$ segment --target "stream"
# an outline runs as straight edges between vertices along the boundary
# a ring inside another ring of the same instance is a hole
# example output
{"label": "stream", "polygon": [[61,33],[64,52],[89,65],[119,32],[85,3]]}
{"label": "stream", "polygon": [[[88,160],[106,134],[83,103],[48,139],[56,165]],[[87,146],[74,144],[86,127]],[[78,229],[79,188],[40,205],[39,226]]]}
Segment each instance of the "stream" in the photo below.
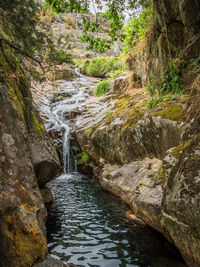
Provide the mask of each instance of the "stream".
{"label": "stream", "polygon": [[63,140],[63,175],[48,184],[52,191],[54,198],[54,202],[49,208],[49,214],[47,224],[48,249],[51,256],[62,261],[67,264],[71,263],[77,266],[124,267],[134,266],[139,267],[184,267],[185,265],[176,249],[165,240],[162,235],[150,228],[136,225],[128,220],[125,215],[129,207],[117,198],[109,193],[102,190],[97,182],[77,172],[76,163],[70,144],[70,133],[73,131],[76,124],[76,120],[72,118],[72,114],[83,107],[85,102],[89,98],[89,93],[94,84],[88,77],[80,74],[79,78],[61,83],[58,88],[60,97],[59,101],[50,101],[47,99],[43,99],[41,108],[46,120],[46,127],[48,131],[56,130],[62,132]]}

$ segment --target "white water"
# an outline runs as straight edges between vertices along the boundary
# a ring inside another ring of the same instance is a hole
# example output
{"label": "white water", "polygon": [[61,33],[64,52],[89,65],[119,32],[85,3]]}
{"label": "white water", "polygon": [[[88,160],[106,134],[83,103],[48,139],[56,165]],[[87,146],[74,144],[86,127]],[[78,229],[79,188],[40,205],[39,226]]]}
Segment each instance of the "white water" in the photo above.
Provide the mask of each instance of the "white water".
{"label": "white water", "polygon": [[90,88],[88,86],[90,82],[87,77],[81,74],[76,69],[76,73],[80,76],[72,81],[63,81],[59,86],[57,91],[59,95],[64,95],[64,97],[53,103],[46,98],[42,99],[41,103],[42,103],[41,109],[45,117],[46,125],[47,131],[55,130],[58,132],[62,132],[63,140],[63,167],[64,173],[76,172],[77,170],[76,163],[71,150],[70,145],[70,134],[72,130],[74,130],[75,125],[71,116],[72,112],[76,112],[81,111],[82,107],[89,96],[89,92]]}

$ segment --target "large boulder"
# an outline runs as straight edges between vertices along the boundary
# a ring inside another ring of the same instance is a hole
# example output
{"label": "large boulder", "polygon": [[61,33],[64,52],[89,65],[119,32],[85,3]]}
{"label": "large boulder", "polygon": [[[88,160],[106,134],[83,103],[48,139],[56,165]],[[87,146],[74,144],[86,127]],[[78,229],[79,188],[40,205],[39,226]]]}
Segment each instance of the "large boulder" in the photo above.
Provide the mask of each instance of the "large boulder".
{"label": "large boulder", "polygon": [[196,266],[200,266],[200,230],[199,226],[200,218],[200,163],[199,159],[200,153],[200,135],[198,134],[191,139],[184,143],[184,145],[180,146],[175,150],[175,154],[178,159],[175,165],[168,176],[167,183],[164,191],[162,207],[163,213],[163,224],[169,237],[179,249],[189,266],[193,267]]}
{"label": "large boulder", "polygon": [[31,266],[36,262],[42,261],[47,256],[46,232],[45,223],[47,214],[45,206],[42,199],[39,186],[43,186],[47,182],[60,173],[61,169],[57,154],[53,145],[49,138],[39,117],[32,105],[32,100],[28,82],[23,71],[13,59],[9,56],[5,57],[3,53],[0,53],[0,190],[0,237],[1,241],[0,250],[0,264],[2,267],[6,266],[26,267]]}

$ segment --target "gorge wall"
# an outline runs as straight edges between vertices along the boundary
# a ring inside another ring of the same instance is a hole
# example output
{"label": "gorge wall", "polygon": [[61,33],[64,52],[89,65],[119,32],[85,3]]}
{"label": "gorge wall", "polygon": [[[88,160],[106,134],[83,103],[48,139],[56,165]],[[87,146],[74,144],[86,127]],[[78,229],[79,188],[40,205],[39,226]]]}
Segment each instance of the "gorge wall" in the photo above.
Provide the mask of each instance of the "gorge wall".
{"label": "gorge wall", "polygon": [[32,97],[29,88],[29,83],[22,69],[15,59],[12,52],[6,50],[1,47],[0,52],[0,192],[0,237],[1,241],[0,248],[0,264],[2,267],[6,266],[31,266],[35,263],[44,260],[47,254],[46,231],[45,224],[47,213],[41,193],[46,183],[58,175],[61,171],[59,160],[55,148],[46,132],[39,116],[32,103]]}
{"label": "gorge wall", "polygon": [[[106,96],[98,99],[90,98],[82,115],[82,119],[76,132],[76,136],[81,149],[89,154],[91,161],[88,167],[90,169],[94,164],[93,175],[98,177],[103,188],[113,193],[129,203],[135,215],[144,220],[147,224],[163,233],[168,240],[178,247],[188,266],[200,266],[200,231],[199,224],[200,172],[199,157],[200,153],[199,118],[198,106],[200,85],[199,78],[199,70],[192,74],[190,65],[198,60],[200,51],[200,1],[188,1],[184,0],[176,1],[154,0],[154,22],[146,37],[139,46],[133,48],[132,54],[128,56],[126,61],[130,72],[125,76],[117,77],[113,83],[111,92]],[[145,89],[139,87],[149,81],[152,73],[159,80],[164,69],[169,67],[169,61],[176,62],[180,60],[181,56],[186,63],[182,71],[186,94],[175,98],[169,97],[151,109],[147,108],[150,97]],[[130,85],[130,74],[132,76]],[[140,79],[141,84],[137,86]]]}

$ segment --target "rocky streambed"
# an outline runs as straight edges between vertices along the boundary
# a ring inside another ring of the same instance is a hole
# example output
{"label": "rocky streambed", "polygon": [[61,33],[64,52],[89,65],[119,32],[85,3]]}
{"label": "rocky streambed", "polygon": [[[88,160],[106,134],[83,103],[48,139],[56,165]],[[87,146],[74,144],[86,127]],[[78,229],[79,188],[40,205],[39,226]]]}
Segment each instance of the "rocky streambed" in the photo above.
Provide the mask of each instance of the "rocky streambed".
{"label": "rocky streambed", "polygon": [[[62,158],[65,174],[50,184],[55,200],[50,210],[50,216],[48,222],[49,250],[52,256],[67,263],[71,263],[82,266],[184,266],[183,262],[173,247],[157,233],[146,226],[128,222],[125,216],[126,212],[129,208],[119,200],[102,190],[102,187],[118,196],[130,205],[136,215],[144,220],[147,224],[160,231],[160,200],[163,193],[161,178],[150,179],[152,174],[161,168],[162,164],[161,158],[153,159],[146,157],[141,161],[134,160],[128,164],[130,156],[134,155],[134,150],[128,155],[123,151],[129,151],[128,142],[123,144],[123,138],[116,141],[113,137],[124,132],[120,128],[123,124],[124,118],[117,115],[114,119],[112,113],[118,106],[123,113],[125,107],[129,111],[124,103],[129,102],[133,99],[144,109],[143,97],[140,92],[127,98],[117,97],[114,91],[105,97],[99,98],[91,96],[90,92],[97,80],[76,73],[77,77],[71,81],[58,80],[55,91],[47,97],[44,95],[36,99],[41,109],[41,113],[46,122],[46,126],[58,147],[61,136],[63,136],[63,147]],[[79,162],[86,173],[89,171],[90,176],[98,177],[101,187],[94,181],[76,172],[75,153],[90,155],[85,162]],[[175,121],[166,120],[167,125],[164,129],[172,129],[172,135],[176,136],[172,141],[169,137],[164,146],[168,148],[180,140],[180,131]],[[138,197],[145,196],[142,206],[138,205],[138,211],[133,207],[136,191]],[[73,148],[70,144],[80,145],[81,151]],[[157,122],[152,119],[151,124],[159,125],[159,121]],[[163,154],[165,149],[158,150],[158,154]],[[163,141],[169,134],[163,133]],[[69,132],[73,133],[73,139]],[[95,131],[101,135],[95,135]],[[151,213],[148,212],[151,206]],[[50,92],[48,86],[46,90]],[[137,153],[141,153],[137,148]]]}

